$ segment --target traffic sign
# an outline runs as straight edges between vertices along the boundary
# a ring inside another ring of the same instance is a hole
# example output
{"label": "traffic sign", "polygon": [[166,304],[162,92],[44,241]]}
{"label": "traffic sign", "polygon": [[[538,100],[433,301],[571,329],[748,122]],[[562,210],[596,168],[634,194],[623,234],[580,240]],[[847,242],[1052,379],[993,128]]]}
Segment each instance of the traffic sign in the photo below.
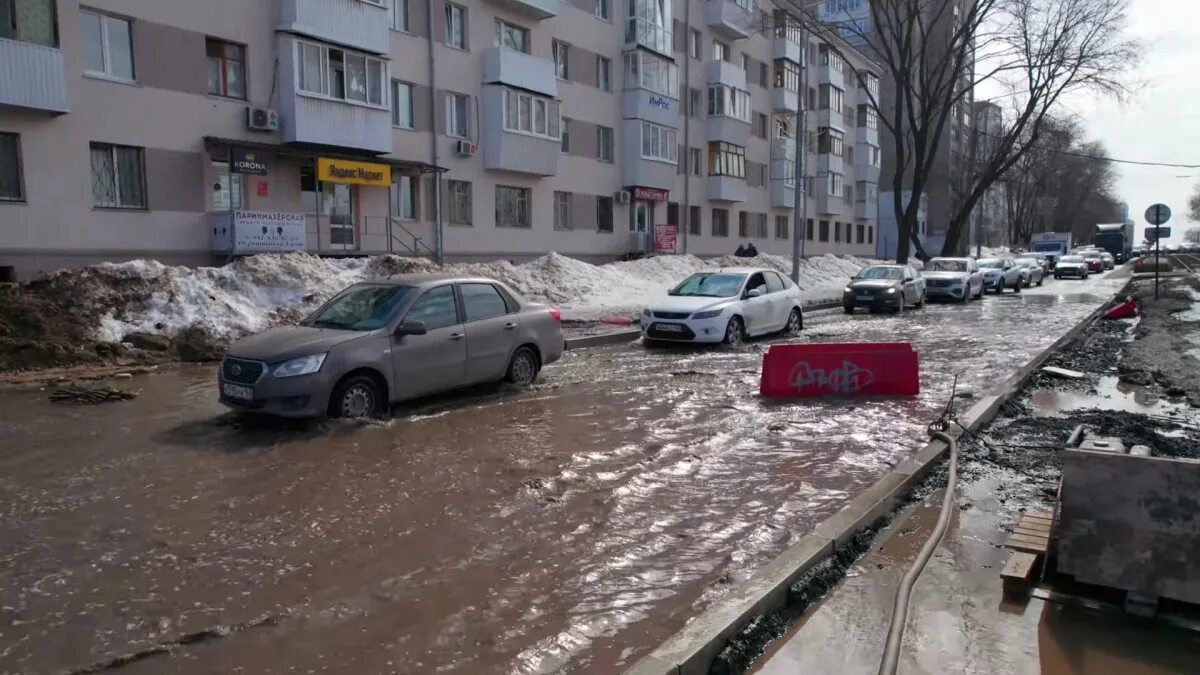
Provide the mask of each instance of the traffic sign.
{"label": "traffic sign", "polygon": [[1171,237],[1172,229],[1171,227],[1166,227],[1161,226],[1157,227],[1147,227],[1145,230],[1145,241],[1156,241],[1160,239],[1167,239]]}
{"label": "traffic sign", "polygon": [[1169,221],[1172,215],[1169,207],[1165,204],[1157,203],[1150,206],[1145,213],[1145,218],[1147,222],[1153,225],[1162,225]]}

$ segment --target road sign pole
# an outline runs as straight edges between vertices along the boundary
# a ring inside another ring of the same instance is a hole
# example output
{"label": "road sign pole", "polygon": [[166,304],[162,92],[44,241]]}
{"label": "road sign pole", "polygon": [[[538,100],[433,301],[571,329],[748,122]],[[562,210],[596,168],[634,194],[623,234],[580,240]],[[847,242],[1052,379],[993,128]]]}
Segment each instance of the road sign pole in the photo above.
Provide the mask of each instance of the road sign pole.
{"label": "road sign pole", "polygon": [[1159,300],[1160,263],[1161,237],[1156,237],[1155,244],[1155,300]]}

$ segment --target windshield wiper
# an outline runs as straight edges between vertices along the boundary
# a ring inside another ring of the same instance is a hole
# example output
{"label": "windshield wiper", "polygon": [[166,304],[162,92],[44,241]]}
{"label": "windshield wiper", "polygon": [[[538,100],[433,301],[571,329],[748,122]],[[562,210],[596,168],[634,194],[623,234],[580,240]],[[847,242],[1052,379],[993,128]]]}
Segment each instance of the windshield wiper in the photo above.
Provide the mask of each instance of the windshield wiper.
{"label": "windshield wiper", "polygon": [[330,320],[316,320],[309,324],[313,327],[346,330],[351,327],[339,322]]}

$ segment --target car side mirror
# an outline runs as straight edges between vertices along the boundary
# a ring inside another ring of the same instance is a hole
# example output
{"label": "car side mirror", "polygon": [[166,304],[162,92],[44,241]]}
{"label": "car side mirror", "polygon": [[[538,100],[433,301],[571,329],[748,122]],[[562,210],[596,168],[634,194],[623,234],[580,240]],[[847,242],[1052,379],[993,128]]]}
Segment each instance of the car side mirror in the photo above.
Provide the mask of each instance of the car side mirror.
{"label": "car side mirror", "polygon": [[424,322],[416,320],[402,322],[393,330],[393,335],[398,338],[408,335],[424,335],[428,332]]}
{"label": "car side mirror", "polygon": [[756,288],[749,289],[746,293],[746,298],[752,298],[759,297],[763,295],[763,291],[761,287],[754,287]]}

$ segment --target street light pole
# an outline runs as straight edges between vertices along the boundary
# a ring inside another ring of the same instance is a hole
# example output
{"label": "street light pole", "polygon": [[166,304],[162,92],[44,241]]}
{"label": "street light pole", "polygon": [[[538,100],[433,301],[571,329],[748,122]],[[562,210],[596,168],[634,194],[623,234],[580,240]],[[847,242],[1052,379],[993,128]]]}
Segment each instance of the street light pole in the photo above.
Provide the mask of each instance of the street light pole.
{"label": "street light pole", "polygon": [[802,20],[799,24],[799,33],[801,56],[800,60],[799,107],[796,117],[796,127],[793,131],[794,152],[793,169],[793,180],[794,184],[792,262],[791,278],[799,286],[799,273],[800,259],[804,257],[805,250],[807,197],[805,174],[805,161],[806,149],[804,145],[804,138],[806,131],[808,54],[807,35]]}

